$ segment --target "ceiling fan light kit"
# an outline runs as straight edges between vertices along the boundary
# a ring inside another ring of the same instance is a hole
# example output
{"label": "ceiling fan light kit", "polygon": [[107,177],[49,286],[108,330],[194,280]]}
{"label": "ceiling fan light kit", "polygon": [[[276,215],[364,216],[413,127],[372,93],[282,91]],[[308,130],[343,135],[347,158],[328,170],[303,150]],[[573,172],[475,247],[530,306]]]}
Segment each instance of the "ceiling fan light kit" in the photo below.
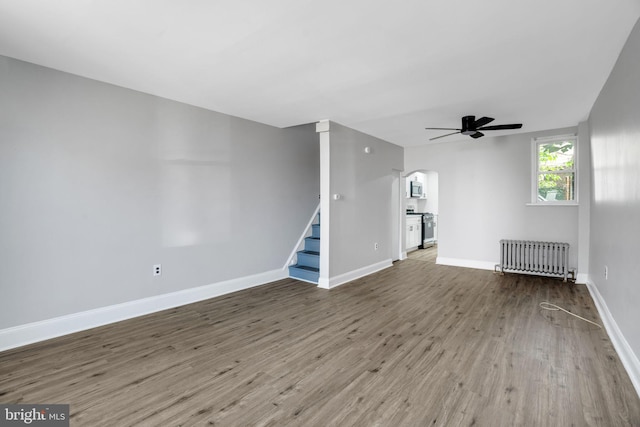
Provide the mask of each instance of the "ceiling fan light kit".
{"label": "ceiling fan light kit", "polygon": [[462,117],[462,128],[424,128],[428,130],[453,130],[457,131],[428,139],[433,140],[456,134],[460,134],[469,136],[475,139],[482,137],[485,134],[479,131],[520,129],[523,124],[511,124],[501,125],[485,126],[489,123],[493,122],[495,119],[488,117],[482,117],[476,121],[474,116],[469,115]]}

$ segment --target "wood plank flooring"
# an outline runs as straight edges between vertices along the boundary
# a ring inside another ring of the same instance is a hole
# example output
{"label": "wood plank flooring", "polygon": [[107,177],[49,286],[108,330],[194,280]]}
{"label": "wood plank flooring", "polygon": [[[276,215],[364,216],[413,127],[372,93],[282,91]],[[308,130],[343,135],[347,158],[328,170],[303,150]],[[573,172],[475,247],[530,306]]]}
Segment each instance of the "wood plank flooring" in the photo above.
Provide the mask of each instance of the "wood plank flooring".
{"label": "wood plank flooring", "polygon": [[435,248],[412,253],[408,259],[378,273],[328,291],[301,282],[284,280],[257,288],[0,353],[0,403],[69,403],[72,426],[124,426],[128,425],[305,426],[611,426],[640,425],[640,402],[605,331],[563,313],[540,310],[538,303],[546,300],[601,324],[586,287],[543,278],[514,275],[501,276],[485,271],[434,265]]}

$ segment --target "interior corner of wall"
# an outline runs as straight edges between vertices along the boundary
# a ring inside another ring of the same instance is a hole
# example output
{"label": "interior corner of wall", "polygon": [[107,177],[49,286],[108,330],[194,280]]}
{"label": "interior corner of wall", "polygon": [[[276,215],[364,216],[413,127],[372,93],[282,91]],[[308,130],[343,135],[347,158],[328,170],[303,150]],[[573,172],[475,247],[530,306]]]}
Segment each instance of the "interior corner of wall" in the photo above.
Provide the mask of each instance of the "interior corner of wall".
{"label": "interior corner of wall", "polygon": [[323,120],[321,120],[316,123],[316,131],[317,133],[324,132],[328,132],[330,129],[330,121],[327,119]]}
{"label": "interior corner of wall", "polygon": [[582,273],[578,272],[576,276],[576,279],[575,283],[578,284],[585,284],[589,283],[589,277],[588,273]]}

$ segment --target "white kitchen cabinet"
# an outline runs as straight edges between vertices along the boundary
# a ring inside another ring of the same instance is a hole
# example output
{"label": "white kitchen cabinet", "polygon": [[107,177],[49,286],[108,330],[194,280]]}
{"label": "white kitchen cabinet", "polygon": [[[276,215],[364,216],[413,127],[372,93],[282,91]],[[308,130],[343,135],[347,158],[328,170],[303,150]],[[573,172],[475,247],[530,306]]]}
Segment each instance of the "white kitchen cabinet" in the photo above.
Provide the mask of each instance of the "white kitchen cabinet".
{"label": "white kitchen cabinet", "polygon": [[417,248],[421,244],[422,232],[422,217],[419,215],[407,215],[406,222],[406,250]]}

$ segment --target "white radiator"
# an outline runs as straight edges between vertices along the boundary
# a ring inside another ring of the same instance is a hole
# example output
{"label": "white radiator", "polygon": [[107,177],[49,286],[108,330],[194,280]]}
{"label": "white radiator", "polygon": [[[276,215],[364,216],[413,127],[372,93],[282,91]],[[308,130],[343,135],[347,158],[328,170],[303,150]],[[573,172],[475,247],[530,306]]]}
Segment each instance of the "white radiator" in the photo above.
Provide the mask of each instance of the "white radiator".
{"label": "white radiator", "polygon": [[571,274],[573,280],[574,271],[569,271],[568,264],[569,244],[567,243],[514,240],[500,240],[500,264],[496,266],[496,271],[504,272],[513,272],[554,277],[562,277],[566,283],[569,274]]}

